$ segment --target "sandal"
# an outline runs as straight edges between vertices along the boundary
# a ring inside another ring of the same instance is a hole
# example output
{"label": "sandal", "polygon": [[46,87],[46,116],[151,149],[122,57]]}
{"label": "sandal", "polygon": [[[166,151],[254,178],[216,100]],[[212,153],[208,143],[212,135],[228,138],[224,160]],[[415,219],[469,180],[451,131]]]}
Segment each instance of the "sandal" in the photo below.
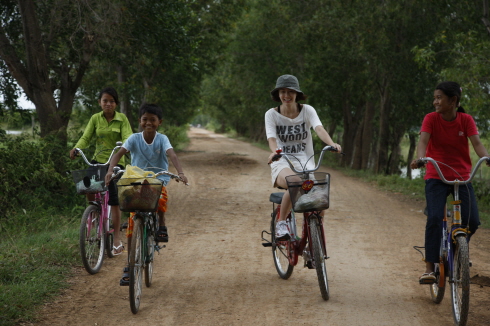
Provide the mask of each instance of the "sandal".
{"label": "sandal", "polygon": [[160,226],[158,231],[157,232],[155,240],[157,242],[168,242],[168,238],[167,227],[165,226]]}
{"label": "sandal", "polygon": [[421,284],[431,284],[435,283],[436,279],[434,272],[430,272],[432,273],[425,273],[420,277],[419,282]]}
{"label": "sandal", "polygon": [[123,270],[123,274],[121,279],[120,280],[120,286],[129,286],[129,277],[130,279],[129,271],[129,267],[126,266]]}
{"label": "sandal", "polygon": [[112,250],[113,255],[116,256],[122,254],[124,250],[124,247],[121,241],[120,244],[120,245],[116,247],[116,246],[113,245],[113,249]]}

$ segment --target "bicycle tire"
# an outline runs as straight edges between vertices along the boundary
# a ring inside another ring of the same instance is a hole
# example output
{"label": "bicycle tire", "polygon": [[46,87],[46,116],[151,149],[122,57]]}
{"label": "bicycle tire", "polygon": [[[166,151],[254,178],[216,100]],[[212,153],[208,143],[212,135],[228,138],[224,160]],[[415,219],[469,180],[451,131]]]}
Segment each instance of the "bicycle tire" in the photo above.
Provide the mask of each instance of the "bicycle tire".
{"label": "bicycle tire", "polygon": [[99,272],[102,266],[104,258],[105,242],[106,239],[104,234],[99,234],[100,210],[96,205],[89,205],[85,210],[82,216],[79,233],[79,246],[83,265],[87,272],[91,274],[95,274]]}
{"label": "bicycle tire", "polygon": [[438,303],[442,302],[442,301],[444,297],[446,284],[446,273],[443,262],[439,264],[435,264],[435,269],[434,270],[436,278],[436,279],[435,283],[431,284],[430,287],[431,297],[433,302]]}
{"label": "bicycle tire", "polygon": [[138,312],[140,304],[142,291],[143,265],[143,243],[144,239],[142,219],[135,216],[134,221],[133,228],[129,261],[129,291],[130,305],[132,313],[135,314]]}
{"label": "bicycle tire", "polygon": [[319,216],[312,215],[310,218],[310,223],[309,223],[311,235],[311,248],[313,252],[314,263],[317,274],[320,290],[322,297],[325,301],[329,299],[329,293],[328,280],[326,266],[326,255],[324,251],[323,243],[322,238],[321,240],[322,235],[320,227],[320,221],[318,220]]}
{"label": "bicycle tire", "polygon": [[457,236],[454,247],[453,271],[451,276],[452,280],[451,285],[451,298],[453,314],[455,325],[462,326],[466,325],[468,317],[469,307],[470,282],[469,263],[469,256],[468,245],[465,236]]}
{"label": "bicycle tire", "polygon": [[[146,287],[150,287],[152,283],[153,265],[155,246],[156,245],[155,238],[155,230],[151,230],[147,225],[146,232],[146,243],[147,247],[146,251],[144,275],[145,277],[145,283]],[[150,219],[155,219],[155,217],[151,215]]]}
{"label": "bicycle tire", "polygon": [[290,240],[282,241],[276,241],[275,233],[276,217],[277,211],[274,211],[272,215],[271,225],[272,245],[272,250],[274,262],[277,271],[279,275],[282,279],[288,279],[291,275],[295,267],[289,263],[289,258],[292,248],[292,244]]}
{"label": "bicycle tire", "polygon": [[[110,229],[113,224],[112,219],[111,206],[107,206],[107,217],[108,221],[107,222],[104,226],[106,237],[106,252],[108,257],[110,258],[114,258],[115,256],[113,252],[114,240],[114,233],[109,231],[111,230]],[[108,225],[109,229],[105,230],[107,224]]]}

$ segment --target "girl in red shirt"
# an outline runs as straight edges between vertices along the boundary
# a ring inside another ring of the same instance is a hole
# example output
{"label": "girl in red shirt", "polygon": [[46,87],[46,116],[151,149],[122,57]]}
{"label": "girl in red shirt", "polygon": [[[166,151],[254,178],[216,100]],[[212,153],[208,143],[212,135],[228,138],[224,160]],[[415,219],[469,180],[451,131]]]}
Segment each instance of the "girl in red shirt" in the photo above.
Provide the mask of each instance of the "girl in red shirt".
{"label": "girl in red shirt", "polygon": [[[447,180],[451,181],[457,179],[464,180],[469,178],[472,166],[470,157],[468,137],[478,157],[489,156],[487,151],[480,139],[477,127],[472,117],[460,106],[461,86],[455,82],[442,82],[435,88],[433,104],[435,111],[426,115],[422,125],[417,151],[417,157],[430,157],[445,164],[440,165],[441,171]],[[441,214],[444,210],[447,196],[453,192],[453,186],[442,182],[432,164],[428,164],[424,179],[426,184],[425,188],[427,207],[427,220],[425,236],[426,270],[420,279],[426,284],[436,280],[434,273],[434,263],[438,263],[439,259],[440,237],[442,230],[442,218]],[[469,225],[469,233],[468,240],[476,231],[480,223],[476,201],[472,185],[468,183],[468,187],[461,187],[459,191],[462,202],[462,225]],[[417,158],[411,162],[411,168],[417,168]]]}

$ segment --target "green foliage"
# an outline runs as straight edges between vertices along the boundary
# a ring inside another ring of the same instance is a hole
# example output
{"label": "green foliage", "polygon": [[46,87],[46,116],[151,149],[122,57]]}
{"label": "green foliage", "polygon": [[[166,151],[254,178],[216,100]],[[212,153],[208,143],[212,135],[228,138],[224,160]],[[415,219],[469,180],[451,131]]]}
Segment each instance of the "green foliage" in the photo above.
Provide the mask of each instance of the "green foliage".
{"label": "green foliage", "polygon": [[[69,275],[70,267],[79,262],[77,239],[79,216],[71,216],[61,215],[59,211],[31,210],[29,214],[31,219],[38,221],[36,229],[32,227],[32,221],[29,228],[23,222],[13,223],[6,228],[0,231],[0,288],[0,313],[2,317],[0,324],[4,326],[17,325],[23,322],[34,322],[43,303],[59,294],[60,290],[68,286],[66,281]],[[11,215],[18,222],[17,215]]]}
{"label": "green foliage", "polygon": [[[52,142],[41,140],[33,141],[21,136],[15,137],[7,135],[0,136],[0,181],[2,190],[0,194],[0,205],[3,210],[3,214],[0,218],[0,228],[9,221],[10,215],[20,215],[35,208],[50,208],[63,210],[67,207],[71,207],[80,202],[80,197],[76,195],[71,176],[67,175],[65,170],[60,171],[57,162],[64,161],[62,165],[68,167],[74,166],[68,160],[68,149],[63,148],[63,156],[57,155],[58,150],[53,150]],[[37,222],[33,220],[33,225]]]}
{"label": "green foliage", "polygon": [[187,125],[183,126],[177,126],[165,123],[160,127],[160,132],[166,135],[169,139],[171,143],[175,150],[181,150],[186,147],[189,142],[189,139],[187,135],[188,127]]}

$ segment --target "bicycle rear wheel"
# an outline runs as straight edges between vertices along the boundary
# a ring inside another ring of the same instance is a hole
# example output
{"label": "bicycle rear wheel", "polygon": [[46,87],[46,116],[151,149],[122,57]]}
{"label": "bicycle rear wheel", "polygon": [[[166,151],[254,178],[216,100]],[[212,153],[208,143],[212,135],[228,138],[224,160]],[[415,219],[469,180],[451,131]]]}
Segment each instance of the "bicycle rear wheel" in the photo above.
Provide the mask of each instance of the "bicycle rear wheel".
{"label": "bicycle rear wheel", "polygon": [[105,241],[106,239],[105,234],[101,234],[99,231],[101,220],[99,207],[90,204],[85,210],[82,216],[79,233],[79,240],[80,252],[83,264],[88,273],[95,274],[100,271],[102,266],[104,257]]}
{"label": "bicycle rear wheel", "polygon": [[451,285],[451,298],[453,310],[454,323],[459,326],[464,326],[467,322],[469,307],[470,279],[469,270],[469,256],[468,245],[465,237],[461,236],[456,237],[456,242],[454,248],[453,271],[451,277],[452,280]]}
{"label": "bicycle rear wheel", "polygon": [[132,232],[131,246],[129,260],[129,294],[131,310],[133,314],[137,313],[139,309],[142,291],[143,255],[144,235],[143,224],[141,218],[134,218],[133,233]]}
{"label": "bicycle rear wheel", "polygon": [[[151,230],[149,226],[147,226],[146,229],[146,239],[147,239],[146,243],[147,247],[145,261],[145,270],[144,268],[145,283],[146,287],[150,287],[152,282],[153,264],[154,254],[156,242],[155,241],[155,235],[156,231],[155,230]],[[155,219],[155,216],[151,216],[150,219]]]}
{"label": "bicycle rear wheel", "polygon": [[321,225],[319,220],[319,216],[312,215],[310,218],[310,223],[309,223],[311,235],[311,244],[313,253],[314,263],[317,274],[320,289],[322,297],[325,301],[329,299],[329,293],[328,280],[326,268],[326,254],[323,245],[321,229]]}
{"label": "bicycle rear wheel", "polygon": [[282,241],[277,241],[275,236],[276,232],[276,215],[277,211],[274,211],[271,222],[272,245],[272,249],[275,267],[279,275],[282,279],[288,279],[291,275],[294,269],[294,266],[290,264],[289,258],[292,253],[293,248],[290,240]]}
{"label": "bicycle rear wheel", "polygon": [[430,287],[431,297],[434,303],[440,303],[443,299],[445,293],[446,279],[446,275],[444,266],[443,262],[439,264],[435,264],[435,269],[434,270],[436,278],[436,279],[435,283],[431,284]]}
{"label": "bicycle rear wheel", "polygon": [[[108,229],[105,229],[106,238],[106,252],[108,257],[110,258],[114,258],[115,256],[113,252],[114,240],[114,232],[109,232],[111,231],[111,227],[113,227],[112,217],[111,210],[111,206],[107,206],[107,218],[108,220],[106,225],[104,225],[104,229],[108,224]],[[105,195],[108,196],[108,194]]]}

